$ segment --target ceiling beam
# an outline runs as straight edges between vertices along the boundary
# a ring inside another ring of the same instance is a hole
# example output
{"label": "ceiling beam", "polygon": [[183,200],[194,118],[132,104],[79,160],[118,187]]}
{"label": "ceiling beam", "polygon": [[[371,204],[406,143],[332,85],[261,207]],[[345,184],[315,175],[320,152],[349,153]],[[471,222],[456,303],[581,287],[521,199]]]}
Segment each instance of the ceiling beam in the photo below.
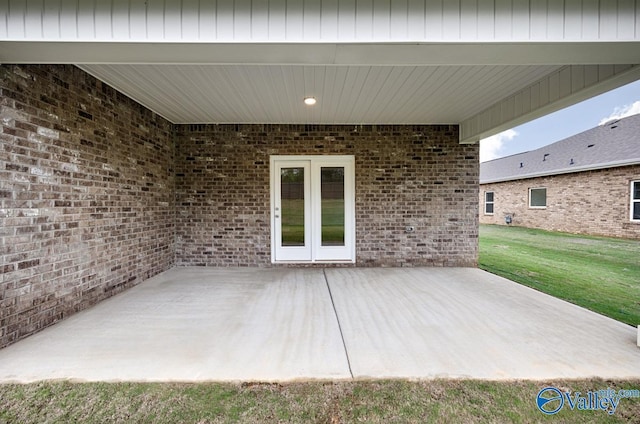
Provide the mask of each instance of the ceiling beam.
{"label": "ceiling beam", "polygon": [[79,64],[248,64],[309,65],[413,65],[437,66],[446,65],[522,65],[603,64],[640,63],[640,41],[621,42],[519,43],[337,43],[172,43],[88,42],[0,41],[0,63]]}

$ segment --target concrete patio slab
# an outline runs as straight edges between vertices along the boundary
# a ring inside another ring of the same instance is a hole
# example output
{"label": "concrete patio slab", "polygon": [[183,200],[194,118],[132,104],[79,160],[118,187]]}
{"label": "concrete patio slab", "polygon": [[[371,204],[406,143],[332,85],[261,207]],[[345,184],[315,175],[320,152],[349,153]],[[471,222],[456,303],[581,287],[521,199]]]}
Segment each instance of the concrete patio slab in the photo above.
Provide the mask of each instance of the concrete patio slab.
{"label": "concrete patio slab", "polygon": [[635,344],[635,328],[541,293],[478,269],[462,268],[398,268],[392,269],[326,269],[354,377],[376,377],[516,379],[582,378],[594,376],[612,378],[640,378],[640,350]]}
{"label": "concrete patio slab", "polygon": [[302,378],[337,379],[351,377],[337,322],[322,270],[280,269],[247,269],[175,268],[146,281],[131,289],[0,351],[0,381],[28,382],[46,379],[72,379],[92,381],[187,381],[292,380]]}
{"label": "concrete patio slab", "polygon": [[575,378],[596,376],[608,378],[640,377],[640,349],[636,345],[636,329],[476,269],[461,268],[325,269],[259,269],[175,268],[0,351],[0,382],[27,382],[48,379],[70,379],[92,381],[289,381],[299,379],[341,379],[374,377],[515,379]]}

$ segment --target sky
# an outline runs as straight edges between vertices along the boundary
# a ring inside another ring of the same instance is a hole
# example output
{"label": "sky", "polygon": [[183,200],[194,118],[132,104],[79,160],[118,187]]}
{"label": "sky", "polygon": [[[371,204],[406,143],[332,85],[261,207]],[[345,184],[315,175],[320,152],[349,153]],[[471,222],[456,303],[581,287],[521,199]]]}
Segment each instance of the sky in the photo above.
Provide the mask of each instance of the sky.
{"label": "sky", "polygon": [[590,129],[602,124],[610,120],[640,113],[640,80],[635,82],[592,98],[562,110],[498,134],[480,141],[480,161],[482,162],[536,149]]}

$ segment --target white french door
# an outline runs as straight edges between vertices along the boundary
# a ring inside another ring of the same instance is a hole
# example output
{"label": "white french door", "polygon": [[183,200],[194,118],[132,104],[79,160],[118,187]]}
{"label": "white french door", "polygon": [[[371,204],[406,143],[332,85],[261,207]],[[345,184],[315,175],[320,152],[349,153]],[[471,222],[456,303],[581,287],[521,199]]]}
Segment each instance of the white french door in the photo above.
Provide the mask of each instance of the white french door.
{"label": "white french door", "polygon": [[270,161],[271,169],[271,204],[272,212],[271,229],[272,262],[355,262],[355,197],[354,156],[272,156]]}

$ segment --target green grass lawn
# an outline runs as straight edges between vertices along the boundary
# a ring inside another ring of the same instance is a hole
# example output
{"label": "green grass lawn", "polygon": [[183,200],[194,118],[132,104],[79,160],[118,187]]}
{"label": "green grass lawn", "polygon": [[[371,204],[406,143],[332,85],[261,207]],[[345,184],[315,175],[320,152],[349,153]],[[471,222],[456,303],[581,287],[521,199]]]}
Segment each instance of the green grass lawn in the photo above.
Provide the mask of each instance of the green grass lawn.
{"label": "green grass lawn", "polygon": [[640,399],[622,399],[614,415],[601,411],[572,411],[567,406],[551,419],[537,410],[535,398],[543,387],[552,386],[583,392],[606,389],[639,389],[640,381],[617,381],[593,379],[573,381],[533,382],[528,381],[496,382],[459,380],[409,381],[402,380],[292,383],[286,384],[255,384],[99,383],[44,382],[25,385],[0,385],[0,423],[237,423],[430,423],[534,423],[551,421],[569,423],[608,423],[638,422],[640,415]]}
{"label": "green grass lawn", "polygon": [[516,227],[481,225],[479,263],[480,268],[631,325],[640,325],[640,241],[568,234]]}

